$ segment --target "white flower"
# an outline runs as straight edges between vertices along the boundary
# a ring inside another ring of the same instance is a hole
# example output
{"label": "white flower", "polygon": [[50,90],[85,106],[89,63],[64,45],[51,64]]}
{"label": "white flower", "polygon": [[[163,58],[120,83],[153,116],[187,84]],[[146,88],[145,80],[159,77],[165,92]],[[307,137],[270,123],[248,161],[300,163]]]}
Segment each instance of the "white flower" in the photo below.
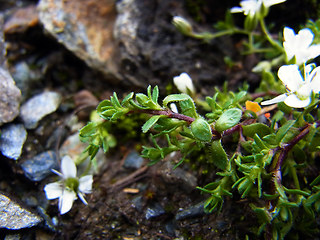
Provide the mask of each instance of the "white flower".
{"label": "white flower", "polygon": [[287,1],[285,0],[244,0],[240,2],[240,6],[242,7],[233,7],[231,10],[232,13],[238,13],[243,12],[245,16],[246,15],[253,15],[260,11],[260,10],[263,4],[265,6],[263,7],[269,8],[270,6],[278,4]]}
{"label": "white flower", "polygon": [[170,106],[170,108],[174,113],[178,113],[178,109],[175,103],[171,103]]}
{"label": "white flower", "polygon": [[47,199],[54,199],[59,198],[59,210],[61,214],[67,213],[71,208],[74,200],[76,200],[78,195],[82,202],[87,205],[84,195],[85,194],[91,193],[92,189],[92,185],[93,179],[92,175],[87,175],[80,178],[77,177],[77,171],[76,166],[73,160],[68,156],[64,156],[61,162],[61,169],[62,173],[55,170],[51,170],[62,178],[60,181],[48,184],[44,188]]}
{"label": "white flower", "polygon": [[311,45],[313,41],[314,37],[314,35],[310,29],[306,28],[299,31],[298,34],[295,34],[294,30],[290,28],[286,27],[285,27],[283,32],[284,40],[283,44],[288,60],[291,60],[295,55],[296,59],[296,64],[300,65],[301,64],[306,62],[310,59],[312,59],[320,55],[320,45]]}
{"label": "white flower", "polygon": [[285,65],[279,68],[278,72],[278,76],[283,83],[285,85],[289,92],[278,96],[270,100],[262,102],[261,105],[266,105],[273,104],[284,101],[285,104],[291,107],[299,108],[303,108],[309,105],[311,101],[311,97],[312,93],[320,93],[320,67],[313,68],[311,64],[305,67],[305,77],[303,78],[300,71],[298,65]]}
{"label": "white flower", "polygon": [[191,78],[190,77],[187,73],[181,73],[180,76],[177,76],[173,78],[173,81],[178,90],[183,93],[188,93],[187,89],[189,89],[191,93],[195,94],[195,89]]}

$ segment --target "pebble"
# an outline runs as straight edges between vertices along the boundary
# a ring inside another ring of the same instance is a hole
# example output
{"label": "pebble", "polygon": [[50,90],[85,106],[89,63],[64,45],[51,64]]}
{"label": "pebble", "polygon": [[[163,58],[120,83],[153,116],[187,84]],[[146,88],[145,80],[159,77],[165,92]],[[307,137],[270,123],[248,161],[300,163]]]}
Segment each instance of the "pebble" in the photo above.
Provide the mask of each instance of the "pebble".
{"label": "pebble", "polygon": [[44,152],[37,155],[32,158],[25,161],[21,164],[21,168],[22,168],[26,177],[35,182],[40,181],[44,179],[52,173],[51,169],[59,169],[59,166],[57,161],[57,157],[54,151],[46,151],[48,152]]}
{"label": "pebble", "polygon": [[6,228],[12,230],[16,230],[25,228],[29,228],[38,225],[41,221],[42,223],[42,218],[26,209],[22,206],[5,195],[4,194],[0,194],[0,228]]}
{"label": "pebble", "polygon": [[125,160],[123,165],[125,168],[138,169],[141,167],[144,161],[144,159],[135,151],[131,151],[127,156]]}
{"label": "pebble", "polygon": [[33,97],[26,102],[21,106],[20,112],[20,116],[22,119],[26,128],[29,129],[33,129],[37,127],[39,121],[44,117],[49,114],[53,112],[58,108],[61,101],[61,96],[60,94],[56,92],[48,91],[49,92],[44,92]]}
{"label": "pebble", "polygon": [[153,203],[152,205],[147,208],[145,217],[146,217],[147,220],[163,215],[165,212],[165,211],[162,206],[158,203]]}
{"label": "pebble", "polygon": [[24,124],[8,124],[1,130],[0,143],[0,150],[4,156],[8,157],[8,158],[16,160],[20,157],[22,150],[22,148],[24,144],[27,137],[27,132],[23,125]]}
{"label": "pebble", "polygon": [[177,213],[175,217],[176,220],[182,220],[195,217],[201,216],[205,214],[204,209],[204,202],[201,202],[197,204],[189,207],[189,208],[183,210]]}

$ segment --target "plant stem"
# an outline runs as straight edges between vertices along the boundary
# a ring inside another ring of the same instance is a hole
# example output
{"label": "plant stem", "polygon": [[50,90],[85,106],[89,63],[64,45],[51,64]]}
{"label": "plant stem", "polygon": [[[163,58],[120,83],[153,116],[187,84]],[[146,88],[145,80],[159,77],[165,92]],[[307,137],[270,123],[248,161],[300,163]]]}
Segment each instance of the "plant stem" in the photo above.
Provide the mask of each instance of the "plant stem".
{"label": "plant stem", "polygon": [[273,46],[278,50],[281,52],[283,52],[283,48],[270,36],[270,34],[267,29],[265,24],[264,19],[262,16],[259,20],[262,31],[264,34],[266,38],[270,43]]}

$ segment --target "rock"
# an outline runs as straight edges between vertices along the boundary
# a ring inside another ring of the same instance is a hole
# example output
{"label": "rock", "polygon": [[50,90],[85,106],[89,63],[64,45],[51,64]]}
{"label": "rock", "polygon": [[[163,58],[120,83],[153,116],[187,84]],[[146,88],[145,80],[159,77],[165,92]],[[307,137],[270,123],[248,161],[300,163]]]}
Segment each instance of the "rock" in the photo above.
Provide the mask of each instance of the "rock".
{"label": "rock", "polygon": [[91,67],[104,73],[106,77],[115,81],[120,79],[115,62],[116,57],[115,52],[116,49],[114,43],[112,34],[113,26],[115,20],[116,14],[113,0],[84,0],[80,1],[76,0],[67,1],[61,0],[41,0],[38,4],[39,18],[45,29],[63,45],[77,56],[83,60]]}
{"label": "rock", "polygon": [[181,220],[189,218],[197,217],[200,216],[205,215],[204,208],[204,202],[201,202],[199,203],[181,211],[176,214],[175,219],[177,220]]}
{"label": "rock", "polygon": [[0,194],[0,228],[5,228],[13,230],[23,229],[24,228],[29,228],[38,225],[42,220],[39,216],[31,212],[16,202],[11,199],[7,196],[3,194]]}
{"label": "rock", "polygon": [[[31,67],[24,61],[22,61],[17,63],[9,70],[11,70],[12,76],[17,86],[21,91],[23,100],[24,101],[27,96],[28,96],[33,84],[41,78],[42,73],[37,69]],[[35,64],[29,64],[34,67]]]}
{"label": "rock", "polygon": [[8,71],[0,66],[0,127],[3,123],[7,123],[12,121],[19,113],[19,109],[21,97],[21,93],[20,91],[16,86],[14,81]]}
{"label": "rock", "polygon": [[127,156],[124,161],[123,167],[124,166],[126,168],[139,169],[142,165],[144,161],[144,159],[135,151],[131,151]]}
{"label": "rock", "polygon": [[61,96],[60,94],[56,92],[52,92],[48,91],[49,92],[44,92],[31,98],[21,106],[20,115],[23,121],[26,128],[29,129],[33,129],[37,127],[39,121],[45,116],[55,111],[58,107],[61,101]]}
{"label": "rock", "polygon": [[16,160],[20,157],[22,150],[22,148],[24,144],[27,137],[27,132],[23,125],[24,124],[10,124],[6,126],[1,130],[0,143],[0,150],[4,156]]}
{"label": "rock", "polygon": [[52,173],[51,169],[59,169],[59,165],[57,161],[57,157],[54,151],[48,151],[39,154],[30,159],[27,160],[22,163],[21,166],[27,178],[28,178],[32,181],[40,181],[42,180]]}
{"label": "rock", "polygon": [[4,26],[4,30],[5,34],[8,34],[25,32],[25,30],[38,24],[38,16],[37,12],[36,7],[35,5],[30,5],[30,6],[18,9],[14,12],[6,22]]}
{"label": "rock", "polygon": [[[195,82],[200,82],[210,81],[211,85],[218,85],[225,81],[225,73],[223,59],[224,56],[229,56],[230,54],[226,52],[228,41],[221,41],[219,39],[209,44],[203,44],[203,42],[184,36],[179,32],[175,28],[171,22],[174,16],[179,15],[187,18],[197,30],[198,24],[189,17],[183,0],[164,0],[160,1],[154,0],[147,1],[141,0],[123,0],[121,1],[116,1],[116,5],[118,13],[114,28],[114,37],[119,49],[119,54],[121,69],[121,73],[125,79],[129,79],[131,83],[145,87],[150,84],[164,86],[168,83],[172,82],[172,78],[183,72],[187,72]],[[205,31],[211,31],[212,27],[208,27]],[[215,54],[207,54],[211,52]]]}
{"label": "rock", "polygon": [[161,165],[157,168],[157,174],[159,174],[163,178],[166,183],[171,184],[177,184],[182,187],[185,191],[190,192],[197,186],[197,179],[194,175],[189,172],[186,171],[179,167],[178,167],[174,169],[174,165],[171,164],[170,161],[166,161]]}
{"label": "rock", "polygon": [[19,109],[21,98],[21,91],[17,88],[13,79],[8,71],[6,67],[5,52],[4,40],[3,33],[3,23],[1,15],[0,18],[0,126],[4,124],[12,121],[19,113]]}
{"label": "rock", "polygon": [[165,211],[162,206],[158,203],[153,203],[152,205],[147,208],[145,217],[146,217],[147,220],[160,216],[165,213]]}

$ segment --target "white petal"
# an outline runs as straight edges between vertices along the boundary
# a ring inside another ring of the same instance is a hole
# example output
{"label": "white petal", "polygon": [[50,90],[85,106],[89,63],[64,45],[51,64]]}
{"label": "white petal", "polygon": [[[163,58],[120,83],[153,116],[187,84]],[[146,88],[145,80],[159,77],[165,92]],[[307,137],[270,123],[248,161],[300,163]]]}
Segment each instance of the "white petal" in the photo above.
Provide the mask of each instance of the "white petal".
{"label": "white petal", "polygon": [[67,155],[63,157],[61,161],[61,170],[63,175],[65,179],[70,177],[71,178],[75,178],[77,173],[76,165],[75,164],[73,160]]}
{"label": "white petal", "polygon": [[169,105],[171,110],[175,113],[178,113],[178,110],[176,104],[172,103]]}
{"label": "white petal", "polygon": [[308,56],[309,58],[307,60],[315,58],[319,56],[320,54],[320,46],[319,44],[317,45],[311,45],[308,49]]}
{"label": "white petal", "polygon": [[294,40],[295,34],[294,30],[288,27],[285,27],[283,31],[283,34],[285,42],[292,42]]}
{"label": "white petal", "polygon": [[83,193],[91,193],[92,191],[93,176],[91,175],[87,175],[82,177],[79,179],[79,191]]}
{"label": "white petal", "polygon": [[243,9],[240,7],[234,7],[230,9],[231,13],[238,13],[243,12]]}
{"label": "white petal", "polygon": [[306,28],[301,30],[298,33],[297,40],[299,43],[300,48],[306,48],[310,46],[313,41],[314,37],[314,35],[310,29]]}
{"label": "white petal", "polygon": [[293,95],[288,96],[285,100],[284,102],[287,106],[297,108],[303,108],[309,105],[311,101],[311,98],[310,98],[303,100],[299,99],[295,94],[291,94]]}
{"label": "white petal", "polygon": [[274,104],[279,102],[283,102],[288,96],[287,94],[284,94],[280,95],[270,100],[265,101],[261,102],[261,105],[269,105]]}
{"label": "white petal", "polygon": [[297,90],[300,86],[300,85],[304,83],[304,81],[299,70],[299,66],[297,65],[283,65],[285,66],[281,66],[278,71],[278,76],[283,83],[289,90],[293,92]]}
{"label": "white petal", "polygon": [[59,199],[59,209],[61,214],[65,214],[66,213],[72,208],[73,202],[76,198],[76,196],[75,192],[65,189],[63,192],[63,194]]}
{"label": "white petal", "polygon": [[44,189],[47,199],[53,199],[61,197],[63,192],[63,187],[61,182],[56,182],[48,184],[44,187]]}
{"label": "white petal", "polygon": [[314,93],[319,93],[320,91],[320,67],[318,67],[314,69],[311,74],[310,77],[312,77],[311,84],[311,88]]}
{"label": "white petal", "polygon": [[88,205],[88,204],[83,195],[81,192],[78,192],[78,195],[81,201],[86,205]]}
{"label": "white petal", "polygon": [[287,1],[285,0],[263,0],[263,2],[266,7],[270,7],[270,6],[278,4]]}

